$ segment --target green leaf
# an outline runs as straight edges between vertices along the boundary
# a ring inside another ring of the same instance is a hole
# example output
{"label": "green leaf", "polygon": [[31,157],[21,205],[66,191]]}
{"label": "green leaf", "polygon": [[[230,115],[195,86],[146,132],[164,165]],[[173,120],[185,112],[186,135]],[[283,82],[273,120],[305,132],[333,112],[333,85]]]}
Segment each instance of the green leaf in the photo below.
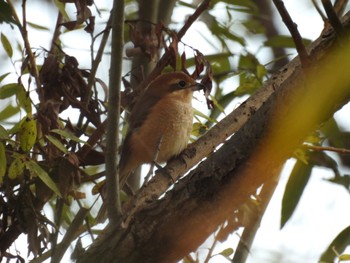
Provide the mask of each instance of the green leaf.
{"label": "green leaf", "polygon": [[27,24],[33,28],[41,30],[49,31],[49,28],[47,27],[45,27],[41,25],[30,22],[27,22]]}
{"label": "green leaf", "polygon": [[0,139],[5,139],[5,140],[9,139],[9,134],[5,128],[1,125],[0,126]]}
{"label": "green leaf", "polygon": [[17,106],[15,107],[10,104],[8,104],[5,108],[0,111],[0,121],[6,120],[7,119],[13,116],[19,112],[20,112],[20,108]]}
{"label": "green leaf", "polygon": [[290,175],[289,179],[286,186],[282,200],[281,223],[281,228],[283,228],[286,223],[290,218],[295,210],[296,207],[300,199],[306,185],[310,177],[313,166],[309,164],[305,164],[303,161],[297,160]]}
{"label": "green leaf", "polygon": [[25,89],[22,84],[20,89],[19,87],[17,94],[16,92],[16,95],[17,101],[20,107],[24,109],[28,115],[31,115],[32,111],[31,101],[30,98],[25,90]]}
{"label": "green leaf", "polygon": [[33,174],[31,175],[37,176],[53,191],[60,197],[61,197],[61,194],[58,188],[54,182],[50,177],[48,174],[44,169],[40,167],[40,165],[35,162],[31,160],[30,161],[26,161],[25,164],[26,168]]}
{"label": "green leaf", "polygon": [[23,173],[24,169],[24,162],[20,155],[16,156],[14,156],[15,158],[10,165],[8,172],[8,177],[13,180],[15,179]]}
{"label": "green leaf", "polygon": [[0,76],[0,82],[1,82],[10,74],[12,73],[9,72],[7,73],[6,73]]}
{"label": "green leaf", "polygon": [[67,148],[56,138],[50,135],[46,135],[45,137],[58,149],[64,153],[67,154],[68,152]]}
{"label": "green leaf", "polygon": [[228,248],[226,249],[225,249],[219,253],[221,255],[225,257],[228,257],[233,254],[234,250],[232,248]]}
{"label": "green leaf", "polygon": [[2,142],[0,142],[0,184],[4,183],[3,182],[3,179],[6,173],[7,164],[7,160],[6,155],[5,148]]}
{"label": "green leaf", "polygon": [[21,87],[21,85],[17,83],[9,83],[11,84],[7,84],[1,87],[0,88],[0,99],[5,99],[15,95]]}
{"label": "green leaf", "polygon": [[350,259],[350,254],[343,254],[338,257],[339,261],[349,261]]}
{"label": "green leaf", "polygon": [[67,131],[58,129],[54,129],[50,131],[50,132],[58,134],[68,139],[70,139],[76,142],[80,143],[84,143],[86,142],[82,140],[77,137],[71,133]]}
{"label": "green leaf", "polygon": [[20,146],[23,151],[25,152],[29,152],[34,145],[36,141],[37,135],[37,120],[30,117],[25,117],[25,120],[23,121],[18,134],[20,142]]}
{"label": "green leaf", "polygon": [[66,21],[70,21],[70,19],[65,9],[65,3],[62,3],[64,2],[58,0],[54,0],[54,2],[59,11],[65,19]]}
{"label": "green leaf", "polygon": [[323,253],[320,258],[319,262],[334,262],[334,258],[338,257],[337,253],[340,253],[344,251],[350,244],[350,226],[348,226],[339,233],[324,252]]}
{"label": "green leaf", "polygon": [[[5,23],[3,22],[10,24],[15,24],[17,25],[16,21],[14,20],[10,6],[4,0],[0,0],[0,11],[1,9],[0,16],[0,23]],[[12,28],[12,25],[11,26]]]}
{"label": "green leaf", "polygon": [[[277,35],[272,37],[271,37],[267,40],[264,43],[265,46],[274,47],[294,48],[295,48],[295,44],[293,39],[291,36],[281,35]],[[303,42],[305,46],[309,45],[311,42],[311,40],[305,39],[303,39]]]}
{"label": "green leaf", "polygon": [[2,33],[1,34],[1,42],[4,48],[4,49],[9,57],[12,58],[13,54],[13,50],[11,45],[7,37]]}

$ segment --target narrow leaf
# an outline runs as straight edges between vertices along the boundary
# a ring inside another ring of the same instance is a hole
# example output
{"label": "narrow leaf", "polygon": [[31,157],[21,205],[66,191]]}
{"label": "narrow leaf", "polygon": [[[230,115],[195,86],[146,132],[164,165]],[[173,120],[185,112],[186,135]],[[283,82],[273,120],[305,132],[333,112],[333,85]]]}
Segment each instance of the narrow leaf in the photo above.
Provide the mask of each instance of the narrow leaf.
{"label": "narrow leaf", "polygon": [[5,108],[1,110],[0,115],[0,121],[6,120],[7,119],[13,116],[19,112],[20,112],[20,108],[18,106],[14,107],[12,104],[8,104]]}
{"label": "narrow leaf", "polygon": [[5,148],[3,144],[3,143],[0,142],[0,184],[4,183],[3,182],[3,179],[5,175],[7,166],[7,160],[5,152]]}
{"label": "narrow leaf", "polygon": [[68,152],[67,148],[56,138],[50,135],[46,135],[45,137],[58,149],[64,153],[67,154]]}
{"label": "narrow leaf", "polygon": [[28,95],[23,86],[22,84],[20,89],[19,87],[17,94],[16,92],[16,95],[17,101],[20,107],[24,109],[25,110],[27,114],[31,115],[32,112],[31,101]]}
{"label": "narrow leaf", "polygon": [[37,135],[37,127],[36,120],[32,118],[26,117],[25,116],[25,120],[22,124],[20,128],[19,135],[18,133],[20,140],[20,145],[21,149],[25,152],[29,152],[34,145],[36,141]]}
{"label": "narrow leaf", "polygon": [[338,253],[342,253],[350,244],[350,226],[348,226],[339,233],[324,252],[321,256],[319,262],[334,262],[334,258],[338,256],[335,252],[335,251]]}
{"label": "narrow leaf", "polygon": [[13,55],[13,50],[11,45],[7,37],[2,33],[1,34],[1,42],[7,54],[11,59]]}
{"label": "narrow leaf", "polygon": [[6,129],[1,125],[0,126],[0,139],[9,139],[9,135]]}
{"label": "narrow leaf", "polygon": [[26,168],[35,176],[38,176],[50,189],[60,197],[61,197],[61,194],[58,188],[54,182],[48,174],[44,169],[40,167],[40,165],[35,162],[30,160],[31,161],[26,161],[25,164]]}
{"label": "narrow leaf", "polygon": [[300,199],[304,189],[310,177],[313,165],[306,164],[298,159],[291,173],[288,181],[286,187],[283,197],[282,201],[281,222],[281,229],[285,225],[292,215]]}
{"label": "narrow leaf", "polygon": [[8,173],[8,177],[13,180],[14,179],[15,179],[23,173],[24,169],[24,164],[22,158],[21,158],[18,156],[16,156],[14,160],[12,162],[9,168]]}
{"label": "narrow leaf", "polygon": [[70,139],[76,142],[82,143],[86,143],[85,142],[77,137],[71,133],[64,130],[54,129],[49,132],[52,132],[58,134],[68,139]]}
{"label": "narrow leaf", "polygon": [[0,88],[0,99],[3,99],[11,97],[15,95],[21,87],[22,86],[17,83],[9,83],[11,84],[7,84],[1,87]]}

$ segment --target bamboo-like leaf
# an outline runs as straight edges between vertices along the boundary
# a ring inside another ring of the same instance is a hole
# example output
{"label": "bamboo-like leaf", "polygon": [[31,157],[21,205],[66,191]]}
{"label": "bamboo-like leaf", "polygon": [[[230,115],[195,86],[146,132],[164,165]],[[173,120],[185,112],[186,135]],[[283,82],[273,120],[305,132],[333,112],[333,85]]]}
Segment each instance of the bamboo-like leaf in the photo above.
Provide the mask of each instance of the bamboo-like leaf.
{"label": "bamboo-like leaf", "polygon": [[13,180],[14,179],[15,179],[23,173],[24,169],[24,163],[21,157],[19,156],[15,156],[15,158],[12,162],[9,168],[8,173],[8,177]]}
{"label": "bamboo-like leaf", "polygon": [[1,42],[4,48],[4,49],[9,57],[12,58],[13,54],[13,50],[11,45],[7,37],[2,33],[1,34]]}
{"label": "bamboo-like leaf", "polygon": [[3,182],[3,179],[6,173],[7,164],[7,160],[5,152],[5,148],[3,144],[3,143],[0,142],[0,184],[4,183]]}
{"label": "bamboo-like leaf", "polygon": [[31,172],[33,176],[38,176],[45,184],[47,186],[55,193],[60,197],[61,197],[61,194],[58,188],[55,183],[44,169],[40,167],[40,165],[35,162],[31,160],[25,162],[25,167]]}
{"label": "bamboo-like leaf", "polygon": [[313,165],[309,164],[305,164],[303,161],[297,160],[290,175],[289,179],[286,186],[282,201],[281,222],[281,229],[285,225],[292,215],[300,199],[304,189],[310,177]]}
{"label": "bamboo-like leaf", "polygon": [[1,125],[0,126],[0,139],[9,139],[9,135],[6,129]]}
{"label": "bamboo-like leaf", "polygon": [[37,127],[36,120],[32,118],[28,117],[25,117],[25,121],[23,121],[19,131],[20,145],[21,149],[25,152],[29,152],[34,145],[36,141],[37,135]]}
{"label": "bamboo-like leaf", "polygon": [[68,139],[70,139],[76,142],[82,143],[86,143],[85,142],[77,137],[71,133],[64,130],[56,129],[54,129],[49,132],[52,132],[58,134]]}
{"label": "bamboo-like leaf", "polygon": [[350,226],[348,226],[339,233],[324,252],[321,256],[319,262],[334,262],[334,258],[338,256],[336,253],[342,253],[350,244]]}
{"label": "bamboo-like leaf", "polygon": [[0,115],[0,121],[6,120],[7,119],[13,116],[19,112],[20,112],[20,108],[17,106],[13,106],[11,103],[6,106],[6,107],[1,110]]}
{"label": "bamboo-like leaf", "polygon": [[31,115],[32,111],[31,101],[30,98],[25,90],[25,89],[22,84],[21,86],[16,94],[17,101],[20,107],[24,109],[25,110],[27,114]]}
{"label": "bamboo-like leaf", "polygon": [[9,83],[11,84],[7,84],[1,87],[0,88],[0,99],[3,99],[11,97],[17,94],[19,88],[22,86],[17,83]]}
{"label": "bamboo-like leaf", "polygon": [[58,149],[64,153],[67,154],[68,152],[67,148],[56,138],[50,135],[46,135],[45,137]]}

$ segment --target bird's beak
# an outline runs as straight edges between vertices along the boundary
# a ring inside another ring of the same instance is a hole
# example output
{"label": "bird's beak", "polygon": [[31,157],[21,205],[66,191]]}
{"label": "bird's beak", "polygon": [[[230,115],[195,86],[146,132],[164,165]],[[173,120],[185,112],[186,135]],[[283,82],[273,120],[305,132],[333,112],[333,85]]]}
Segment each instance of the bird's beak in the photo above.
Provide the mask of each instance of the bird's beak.
{"label": "bird's beak", "polygon": [[198,91],[203,89],[204,90],[206,89],[205,85],[201,84],[203,83],[198,83],[196,82],[195,84],[191,86],[191,90],[194,91]]}

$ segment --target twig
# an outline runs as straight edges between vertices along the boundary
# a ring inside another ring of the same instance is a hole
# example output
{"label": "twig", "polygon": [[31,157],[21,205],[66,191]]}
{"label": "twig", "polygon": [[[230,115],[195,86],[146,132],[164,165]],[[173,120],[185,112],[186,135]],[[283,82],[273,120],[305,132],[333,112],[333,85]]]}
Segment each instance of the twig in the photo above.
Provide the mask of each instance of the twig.
{"label": "twig", "polygon": [[336,13],[330,0],[322,0],[322,3],[327,15],[329,21],[332,26],[337,34],[340,35],[342,35],[344,31],[344,29],[339,18]]}
{"label": "twig", "polygon": [[55,53],[55,51],[57,48],[57,47],[56,43],[59,37],[61,32],[60,31],[60,26],[63,20],[63,16],[62,16],[61,12],[58,12],[58,17],[57,15],[55,30],[52,38],[51,43],[50,53]]}
{"label": "twig", "polygon": [[342,154],[350,154],[350,150],[348,149],[340,148],[330,147],[322,146],[318,146],[306,144],[303,145],[303,146],[309,149],[319,151],[327,151],[336,152]]}
{"label": "twig", "polygon": [[327,18],[324,14],[316,1],[317,0],[312,0],[312,3],[317,12],[320,16],[325,23],[327,20]]}
{"label": "twig", "polygon": [[336,0],[334,4],[334,9],[336,13],[338,16],[338,17],[343,15],[346,7],[349,1],[347,0]]}
{"label": "twig", "polygon": [[310,59],[302,40],[302,38],[298,30],[297,29],[297,24],[293,22],[293,21],[286,8],[285,7],[284,2],[281,0],[273,0],[274,3],[283,21],[287,27],[289,31],[290,32],[296,47],[296,49],[300,58],[301,63],[304,68],[307,68],[310,64]]}
{"label": "twig", "polygon": [[41,82],[39,76],[39,74],[34,55],[31,49],[31,46],[29,42],[27,29],[26,28],[26,10],[25,6],[26,0],[23,0],[22,4],[23,16],[23,25],[21,25],[21,23],[11,0],[8,0],[7,3],[11,10],[13,16],[19,29],[23,39],[26,51],[26,53],[29,58],[30,63],[31,67],[31,72],[34,76],[36,83],[37,87],[40,88],[41,86]]}
{"label": "twig", "polygon": [[61,260],[65,252],[69,246],[76,236],[76,232],[79,232],[79,230],[87,215],[89,211],[89,209],[84,208],[80,208],[79,212],[77,214],[68,229],[60,244],[56,247],[55,251],[51,251],[53,252],[52,256],[51,263],[57,263],[61,262]]}
{"label": "twig", "polygon": [[124,24],[124,0],[114,0],[112,12],[112,42],[110,71],[108,108],[107,121],[106,148],[106,169],[107,205],[108,217],[111,224],[118,224],[118,222],[121,218],[121,209],[119,185],[119,175],[117,162],[118,158],[118,140],[119,134],[118,130],[119,126],[120,108],[120,97],[121,81],[124,38],[123,40]]}
{"label": "twig", "polygon": [[[203,12],[209,7],[210,1],[211,0],[204,0],[199,6],[196,10],[188,19],[184,25],[177,34],[176,37],[176,41],[180,41],[182,37],[186,34],[187,31]],[[170,52],[166,51],[160,59],[157,64],[157,65],[150,74],[149,77],[142,81],[139,87],[140,90],[143,90],[153,79],[157,77],[169,62],[170,56],[171,56]]]}

